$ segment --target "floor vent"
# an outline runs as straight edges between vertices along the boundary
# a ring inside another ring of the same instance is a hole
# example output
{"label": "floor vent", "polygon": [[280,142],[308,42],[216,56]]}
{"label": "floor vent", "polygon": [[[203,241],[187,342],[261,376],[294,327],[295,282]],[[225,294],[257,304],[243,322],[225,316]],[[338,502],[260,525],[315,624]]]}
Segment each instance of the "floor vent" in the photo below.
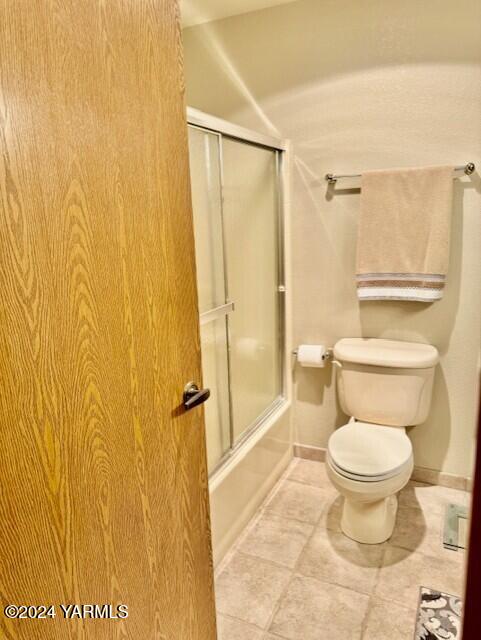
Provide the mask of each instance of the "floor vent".
{"label": "floor vent", "polygon": [[456,551],[466,548],[468,532],[468,509],[463,506],[453,504],[447,505],[445,520],[443,543],[445,548]]}

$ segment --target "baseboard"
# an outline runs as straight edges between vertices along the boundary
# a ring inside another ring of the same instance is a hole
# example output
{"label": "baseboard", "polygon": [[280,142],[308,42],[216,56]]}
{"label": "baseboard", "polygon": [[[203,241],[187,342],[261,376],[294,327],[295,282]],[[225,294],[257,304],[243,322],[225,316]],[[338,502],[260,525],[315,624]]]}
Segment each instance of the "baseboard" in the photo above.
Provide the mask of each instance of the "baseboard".
{"label": "baseboard", "polygon": [[[412,475],[412,480],[423,483],[442,486],[455,489],[470,491],[472,486],[472,482],[470,478],[447,473],[442,471],[429,469],[415,466]],[[326,449],[324,448],[295,443],[293,446],[294,450],[294,456],[303,459],[314,461],[324,462],[326,458]]]}
{"label": "baseboard", "polygon": [[298,444],[294,444],[293,447],[294,457],[315,461],[324,462],[326,457],[326,449],[318,447],[311,446]]}
{"label": "baseboard", "polygon": [[467,491],[471,491],[471,482],[469,478],[464,477],[440,471],[415,466],[412,475],[412,480],[428,484],[438,485],[450,488]]}

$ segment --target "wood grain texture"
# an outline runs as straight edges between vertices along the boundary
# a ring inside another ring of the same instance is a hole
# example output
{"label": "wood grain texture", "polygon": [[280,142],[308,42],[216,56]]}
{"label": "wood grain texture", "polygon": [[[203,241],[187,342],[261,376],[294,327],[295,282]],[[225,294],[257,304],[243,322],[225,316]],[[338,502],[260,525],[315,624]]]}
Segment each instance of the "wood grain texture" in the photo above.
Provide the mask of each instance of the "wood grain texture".
{"label": "wood grain texture", "polygon": [[[474,484],[471,501],[470,534],[468,548],[468,557],[464,595],[462,640],[477,640],[479,636],[479,623],[478,618],[479,596],[481,585],[481,553],[479,542],[481,535],[481,392],[478,401],[478,424],[476,446],[476,454],[474,466]],[[481,376],[477,381],[481,390]]]}
{"label": "wood grain texture", "polygon": [[[178,7],[174,0],[41,0],[0,0],[0,474],[0,627],[2,639],[49,639],[215,640],[215,622],[203,416],[201,408],[185,414],[179,407],[185,382],[201,378],[193,240]],[[122,603],[129,605],[129,618],[121,620],[9,620],[2,615],[5,604]]]}

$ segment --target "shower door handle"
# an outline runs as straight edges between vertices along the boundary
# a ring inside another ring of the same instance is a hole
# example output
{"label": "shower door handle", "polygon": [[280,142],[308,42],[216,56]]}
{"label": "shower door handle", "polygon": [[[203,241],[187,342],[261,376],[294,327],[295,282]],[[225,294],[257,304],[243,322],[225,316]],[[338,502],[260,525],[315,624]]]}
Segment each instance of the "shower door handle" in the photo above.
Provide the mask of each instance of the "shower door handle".
{"label": "shower door handle", "polygon": [[210,389],[200,389],[194,382],[190,382],[184,387],[183,398],[183,402],[185,410],[189,410],[201,404],[207,400],[210,396]]}

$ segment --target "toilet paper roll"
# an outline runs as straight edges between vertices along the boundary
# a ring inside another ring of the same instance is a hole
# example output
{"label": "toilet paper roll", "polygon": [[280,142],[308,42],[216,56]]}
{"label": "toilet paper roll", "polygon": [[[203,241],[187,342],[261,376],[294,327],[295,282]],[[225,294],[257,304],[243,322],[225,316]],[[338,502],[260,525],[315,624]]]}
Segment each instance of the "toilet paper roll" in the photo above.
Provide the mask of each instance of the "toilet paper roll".
{"label": "toilet paper roll", "polygon": [[297,358],[302,367],[316,367],[320,368],[325,366],[325,360],[324,358],[326,351],[325,345],[300,345],[298,348]]}

